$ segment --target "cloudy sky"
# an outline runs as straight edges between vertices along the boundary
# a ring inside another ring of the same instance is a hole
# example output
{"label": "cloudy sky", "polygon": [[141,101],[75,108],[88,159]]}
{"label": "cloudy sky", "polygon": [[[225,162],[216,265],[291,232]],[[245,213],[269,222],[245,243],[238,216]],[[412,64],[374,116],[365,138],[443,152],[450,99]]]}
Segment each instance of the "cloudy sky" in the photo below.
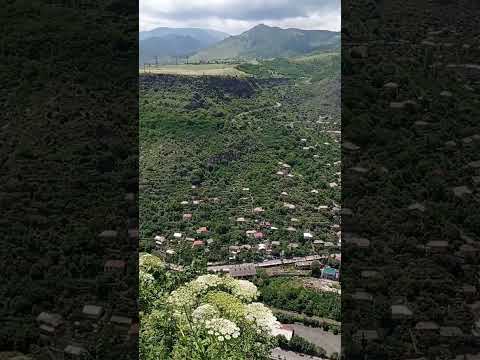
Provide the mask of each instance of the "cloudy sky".
{"label": "cloudy sky", "polygon": [[339,31],[341,22],[340,0],[140,0],[140,31],[150,30],[156,27],[200,27],[223,31],[235,35],[247,30],[260,23],[285,28],[292,27],[304,29],[318,29]]}

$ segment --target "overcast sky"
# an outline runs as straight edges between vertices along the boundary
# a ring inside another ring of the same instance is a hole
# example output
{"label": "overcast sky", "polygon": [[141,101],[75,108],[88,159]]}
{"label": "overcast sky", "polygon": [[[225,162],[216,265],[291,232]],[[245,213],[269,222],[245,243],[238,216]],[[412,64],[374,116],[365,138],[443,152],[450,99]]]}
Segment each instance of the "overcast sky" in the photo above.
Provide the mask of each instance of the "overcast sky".
{"label": "overcast sky", "polygon": [[140,0],[140,31],[150,30],[156,27],[193,27],[208,28],[226,32],[232,35],[241,33],[260,23],[283,28],[293,27],[304,29],[334,30],[339,32],[341,23],[340,0]]}

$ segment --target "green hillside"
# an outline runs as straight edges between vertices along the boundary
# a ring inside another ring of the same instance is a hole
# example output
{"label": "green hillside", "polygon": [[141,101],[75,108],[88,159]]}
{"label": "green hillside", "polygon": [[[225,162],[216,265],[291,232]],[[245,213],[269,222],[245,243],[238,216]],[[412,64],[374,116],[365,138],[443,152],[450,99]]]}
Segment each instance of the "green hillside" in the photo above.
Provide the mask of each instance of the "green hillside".
{"label": "green hillside", "polygon": [[210,47],[199,52],[192,57],[192,61],[206,61],[237,58],[248,59],[261,58],[265,59],[281,57],[290,57],[305,54],[317,50],[322,50],[324,51],[338,49],[340,45],[340,34],[336,32],[320,30],[283,29],[276,27],[271,27],[261,24],[240,35],[227,38],[220,42]]}

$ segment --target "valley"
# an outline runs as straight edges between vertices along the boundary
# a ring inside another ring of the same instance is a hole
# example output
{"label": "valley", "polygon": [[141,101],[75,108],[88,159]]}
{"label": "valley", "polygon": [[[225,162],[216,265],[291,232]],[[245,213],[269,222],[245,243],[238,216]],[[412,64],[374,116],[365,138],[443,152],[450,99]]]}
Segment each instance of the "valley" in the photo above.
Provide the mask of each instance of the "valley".
{"label": "valley", "polygon": [[[340,170],[340,58],[338,52],[325,55],[312,54],[298,58],[268,60],[231,66],[216,64],[203,65],[202,70],[233,69],[245,75],[191,73],[191,69],[202,65],[181,65],[160,66],[140,74],[140,251],[154,255],[164,264],[166,273],[183,283],[203,274],[227,274],[236,279],[247,279],[257,286],[260,295],[258,300],[270,306],[290,336],[296,332],[288,324],[303,323],[310,340],[294,336],[290,342],[278,344],[286,354],[291,351],[319,356],[332,356],[340,337],[340,295],[338,278],[341,260],[340,251]],[[330,333],[328,339],[314,334],[321,334],[321,328]]]}

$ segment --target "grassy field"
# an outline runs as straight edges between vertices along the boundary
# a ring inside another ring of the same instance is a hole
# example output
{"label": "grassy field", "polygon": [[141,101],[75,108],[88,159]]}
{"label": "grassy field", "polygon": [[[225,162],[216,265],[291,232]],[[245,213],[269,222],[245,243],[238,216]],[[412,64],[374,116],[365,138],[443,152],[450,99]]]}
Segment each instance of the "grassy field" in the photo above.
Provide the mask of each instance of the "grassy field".
{"label": "grassy field", "polygon": [[237,69],[235,64],[201,64],[197,65],[193,64],[183,64],[181,65],[165,65],[153,66],[145,69],[141,68],[139,73],[147,73],[162,74],[177,75],[200,76],[206,75],[235,76],[250,76],[244,72]]}

